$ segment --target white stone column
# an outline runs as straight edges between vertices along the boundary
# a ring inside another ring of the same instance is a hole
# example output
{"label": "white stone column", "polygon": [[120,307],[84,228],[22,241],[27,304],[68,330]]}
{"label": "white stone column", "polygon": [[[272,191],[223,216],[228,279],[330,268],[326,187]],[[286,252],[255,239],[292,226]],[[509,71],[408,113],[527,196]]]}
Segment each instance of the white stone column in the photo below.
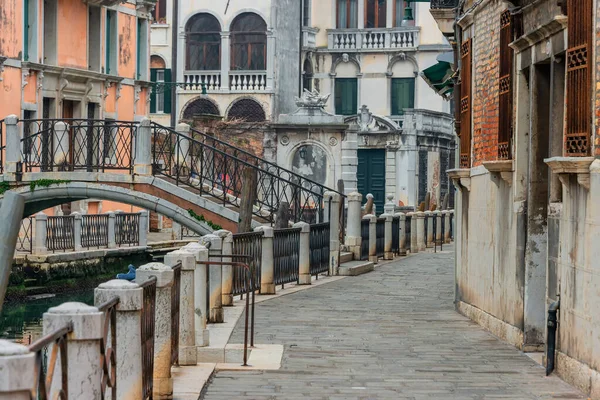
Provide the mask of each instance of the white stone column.
{"label": "white stone column", "polygon": [[229,90],[229,82],[230,58],[230,32],[221,32],[221,90],[225,91]]}
{"label": "white stone column", "polygon": [[[189,137],[191,128],[189,124],[181,123],[176,125],[176,130],[180,135],[177,136],[177,140],[175,148],[175,161],[176,165],[179,170],[179,174],[186,173],[190,173],[191,171],[182,170],[182,168],[186,168],[191,169],[192,165],[191,166],[190,150],[189,152],[190,142]],[[177,173],[176,170],[172,172]]]}
{"label": "white stone column", "polygon": [[171,229],[172,233],[172,240],[182,240],[183,236],[182,235],[182,228],[181,224],[178,223],[174,221],[173,220]]}
{"label": "white stone column", "polygon": [[[233,296],[232,294],[233,290],[234,266],[222,266],[221,270],[222,272],[222,306],[233,306]],[[233,255],[233,236],[231,232],[226,230],[220,230],[213,233],[222,238],[222,255]],[[232,262],[232,257],[225,257],[221,259],[224,262]]]}
{"label": "white stone column", "polygon": [[444,230],[443,235],[444,243],[450,243],[450,212],[446,210],[442,211],[442,218],[444,218]]}
{"label": "white stone column", "polygon": [[275,53],[276,39],[273,31],[268,31],[267,34],[267,75],[266,90],[272,90],[274,87],[274,75]]}
{"label": "white stone column", "polygon": [[135,151],[134,170],[134,174],[147,176],[152,175],[152,154],[151,150],[152,134],[150,126],[151,122],[148,118],[143,118],[140,122],[135,135]]}
{"label": "white stone column", "polygon": [[361,209],[362,195],[356,191],[347,195],[348,201],[347,224],[345,243],[353,254],[354,260],[360,260],[360,252],[362,240],[361,237]]}
{"label": "white stone column", "polygon": [[418,251],[422,251],[426,250],[425,233],[425,213],[423,212],[417,212],[416,214],[417,230],[417,243]]}
{"label": "white stone column", "polygon": [[426,245],[426,247],[433,247],[433,240],[435,236],[434,232],[433,213],[430,211],[426,211],[425,214],[425,218],[426,218],[425,222],[427,226]]}
{"label": "white stone column", "polygon": [[340,209],[341,195],[335,192],[325,192],[323,198],[326,204],[330,202],[331,209],[330,212],[330,240],[329,273],[331,276],[335,276],[339,274],[339,266],[340,244],[339,235],[340,237]]}
{"label": "white stone column", "polygon": [[392,244],[393,246],[392,239],[392,231],[393,215],[384,213],[379,218],[385,218],[385,224],[384,257],[385,260],[393,260]]}
{"label": "white stone column", "polygon": [[60,171],[63,164],[67,164],[73,160],[69,160],[70,148],[70,137],[69,132],[70,126],[64,122],[60,121],[54,124],[53,153],[54,171]]}
{"label": "white stone column", "polygon": [[[222,267],[218,265],[209,265],[208,269],[209,277],[209,310],[208,321],[212,323],[222,323],[224,319],[222,304]],[[202,241],[209,249],[209,261],[222,261],[221,257],[212,257],[211,255],[222,255],[222,240],[219,236],[212,234],[203,237]]]}
{"label": "white stone column", "polygon": [[209,253],[208,249],[204,246],[198,243],[190,243],[180,249],[194,254],[196,261],[196,268],[194,274],[194,300],[195,320],[196,346],[201,347],[209,346],[209,333],[207,327],[207,322],[209,313],[208,290],[208,266],[202,262],[208,261]]}
{"label": "white stone column", "polygon": [[174,273],[171,267],[159,262],[153,262],[139,267],[136,271],[136,283],[142,283],[147,280],[152,276],[156,276],[157,280],[156,287],[154,353],[153,394],[154,399],[168,399],[172,398],[173,392],[173,382],[171,374],[171,320],[172,316],[171,303],[171,292],[174,280]]}
{"label": "white stone column", "polygon": [[165,255],[164,262],[168,266],[172,267],[181,262],[182,267],[181,271],[180,292],[180,311],[179,334],[179,365],[197,365],[196,335],[195,330],[195,281],[194,277],[196,268],[196,259],[193,253],[183,250],[176,250]]}
{"label": "white stone column", "polygon": [[419,251],[419,247],[417,241],[418,232],[417,231],[417,217],[415,212],[410,212],[406,215],[411,217],[411,239],[410,250],[411,254],[417,253]]}
{"label": "white stone column", "polygon": [[78,212],[74,212],[72,213],[74,220],[74,251],[81,251],[82,249],[82,224],[83,220],[82,215]]}
{"label": "white stone column", "polygon": [[16,181],[17,164],[22,161],[22,153],[21,149],[22,143],[22,131],[18,124],[18,117],[15,115],[9,115],[4,120],[6,131],[5,135],[6,143],[4,165],[4,178],[8,181]]}
{"label": "white stone column", "polygon": [[437,210],[433,212],[436,223],[435,227],[435,231],[434,240],[435,241],[434,245],[437,245],[438,243],[442,243],[442,234],[443,236],[442,229],[442,215],[441,211]]}
{"label": "white stone column", "polygon": [[255,229],[256,232],[263,231],[262,244],[261,271],[261,288],[260,295],[275,294],[276,290],[274,282],[274,231],[272,227],[262,226]]}
{"label": "white stone column", "polygon": [[31,400],[31,389],[36,378],[35,373],[35,353],[29,352],[28,347],[6,340],[0,340],[0,400]]}
{"label": "white stone column", "polygon": [[108,248],[115,248],[117,247],[116,242],[116,232],[115,228],[116,222],[116,215],[115,213],[111,211],[112,212],[108,212]]}
{"label": "white stone column", "polygon": [[142,345],[140,335],[142,323],[143,290],[137,283],[116,279],[101,284],[96,288],[94,294],[95,299],[94,304],[99,305],[115,297],[119,297],[119,303],[116,308],[116,326],[117,346],[116,350],[117,384],[117,399],[122,400],[137,400],[142,398],[142,380],[143,376],[142,359]]}
{"label": "white stone column", "polygon": [[44,254],[48,252],[47,245],[47,224],[48,216],[42,212],[38,212],[35,217],[35,234],[33,246],[33,254]]}
{"label": "white stone column", "polygon": [[399,219],[399,253],[401,256],[405,256],[407,251],[406,246],[406,232],[405,228],[406,222],[406,218],[405,214],[400,212],[395,214]]}
{"label": "white stone column", "polygon": [[[356,129],[349,128],[345,132],[345,137],[343,141],[341,141],[341,172],[344,183],[344,191],[349,194],[357,192],[357,179],[358,159],[357,155],[358,145],[358,135]],[[332,89],[333,87],[333,76],[332,79]]]}
{"label": "white stone column", "polygon": [[365,13],[366,12],[365,7],[365,1],[358,0],[358,29],[364,29]]}
{"label": "white stone column", "polygon": [[[67,335],[68,381],[68,391],[67,395],[70,400],[99,400],[101,396],[101,386],[102,372],[100,342],[103,335],[103,313],[96,308],[82,303],[74,302],[69,302],[50,308],[43,316],[43,334],[48,335],[70,323],[73,325],[73,331]],[[51,398],[56,398],[62,387],[60,362],[57,361],[51,387]]]}
{"label": "white stone column", "polygon": [[376,249],[376,230],[377,216],[369,214],[362,218],[369,218],[369,261],[377,263],[378,259]]}
{"label": "white stone column", "polygon": [[149,221],[148,216],[148,211],[144,210],[143,210],[139,212],[139,242],[139,246],[147,246],[148,228]]}
{"label": "white stone column", "polygon": [[[386,27],[389,28],[393,28],[394,26],[394,8],[395,10],[394,4],[395,0],[388,0],[386,6]],[[389,44],[387,42],[386,44],[388,47],[385,48],[389,48]],[[386,38],[390,36],[386,35]],[[403,4],[402,2],[401,5]]]}
{"label": "white stone column", "polygon": [[293,225],[294,228],[301,228],[300,236],[299,251],[299,285],[311,285],[310,262],[310,224],[303,222],[298,222]]}

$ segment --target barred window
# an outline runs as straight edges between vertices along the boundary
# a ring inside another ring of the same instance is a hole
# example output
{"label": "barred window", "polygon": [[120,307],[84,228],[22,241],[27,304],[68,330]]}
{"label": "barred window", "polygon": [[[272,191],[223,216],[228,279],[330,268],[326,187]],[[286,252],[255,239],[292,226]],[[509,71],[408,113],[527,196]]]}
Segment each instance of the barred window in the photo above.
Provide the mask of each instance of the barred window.
{"label": "barred window", "polygon": [[217,107],[210,100],[199,98],[194,101],[187,106],[184,111],[183,116],[183,120],[191,120],[198,116],[209,115],[220,115]]}
{"label": "barred window", "polygon": [[261,122],[266,120],[265,112],[261,105],[257,101],[250,99],[241,99],[234,103],[231,107],[228,114],[228,119],[239,119],[248,122]]}
{"label": "barred window", "polygon": [[256,14],[252,13],[243,13],[234,20],[231,26],[231,70],[266,70],[267,30],[267,26],[264,20]]}

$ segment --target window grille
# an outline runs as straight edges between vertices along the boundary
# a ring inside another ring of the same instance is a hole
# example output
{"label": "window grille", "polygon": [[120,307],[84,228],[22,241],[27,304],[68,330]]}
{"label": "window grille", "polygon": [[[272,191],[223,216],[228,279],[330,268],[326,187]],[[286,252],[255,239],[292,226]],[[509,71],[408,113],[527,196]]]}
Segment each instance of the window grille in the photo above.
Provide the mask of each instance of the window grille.
{"label": "window grille", "polygon": [[471,117],[472,113],[471,106],[471,94],[472,44],[472,40],[468,39],[463,42],[461,49],[462,66],[461,71],[461,76],[460,127],[460,168],[470,168],[471,164]]}
{"label": "window grille", "polygon": [[187,106],[185,110],[184,109],[183,119],[190,120],[197,116],[208,115],[220,115],[218,109],[210,100],[204,99],[197,99]]}
{"label": "window grille", "polygon": [[264,110],[260,104],[254,100],[250,99],[241,99],[232,105],[230,110],[228,114],[228,119],[238,119],[243,120],[247,122],[258,122],[265,121],[266,118]]}
{"label": "window grille", "polygon": [[512,25],[512,17],[508,9],[501,14],[500,21],[500,56],[499,79],[499,119],[498,142],[498,153],[497,155],[499,160],[507,160],[512,159],[513,117],[513,68],[514,50],[508,45],[511,43],[513,30]]}

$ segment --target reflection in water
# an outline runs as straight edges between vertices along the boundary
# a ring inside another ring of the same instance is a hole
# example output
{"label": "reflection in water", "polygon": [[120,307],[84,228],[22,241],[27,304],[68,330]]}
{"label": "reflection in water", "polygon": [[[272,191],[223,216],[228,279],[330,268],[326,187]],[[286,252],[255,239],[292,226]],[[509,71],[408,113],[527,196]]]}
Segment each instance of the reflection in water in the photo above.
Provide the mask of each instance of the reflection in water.
{"label": "reflection in water", "polygon": [[77,293],[59,294],[53,297],[16,303],[6,304],[4,305],[0,314],[0,339],[5,339],[17,341],[27,345],[42,336],[42,321],[43,313],[47,311],[50,307],[54,307],[66,302],[80,302],[92,305],[94,299],[93,288],[85,291]]}

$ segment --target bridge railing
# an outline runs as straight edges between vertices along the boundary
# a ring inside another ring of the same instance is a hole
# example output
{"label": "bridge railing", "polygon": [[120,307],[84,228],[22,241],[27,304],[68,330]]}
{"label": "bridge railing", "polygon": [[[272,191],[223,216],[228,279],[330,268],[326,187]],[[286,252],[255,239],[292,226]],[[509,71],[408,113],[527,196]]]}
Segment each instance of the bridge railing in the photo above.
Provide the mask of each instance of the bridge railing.
{"label": "bridge railing", "polygon": [[309,247],[310,249],[310,275],[318,276],[319,274],[329,272],[330,240],[330,222],[315,224],[310,225]]}
{"label": "bridge railing", "polygon": [[4,169],[4,157],[5,149],[4,136],[5,132],[4,125],[4,119],[0,119],[0,174],[3,173]]}
{"label": "bridge railing", "polygon": [[[257,232],[239,233],[233,235],[233,254],[249,256],[248,260],[242,260],[249,265],[252,273],[253,290],[260,290],[261,284],[261,262],[262,256],[263,232],[259,231]],[[233,278],[232,295],[241,295],[247,292],[247,281],[245,271],[240,268],[233,269]]]}
{"label": "bridge railing", "polygon": [[301,228],[287,228],[285,229],[278,229],[274,230],[273,250],[274,260],[274,281],[275,285],[283,285],[287,283],[297,282],[299,278],[299,251],[300,236]]}

